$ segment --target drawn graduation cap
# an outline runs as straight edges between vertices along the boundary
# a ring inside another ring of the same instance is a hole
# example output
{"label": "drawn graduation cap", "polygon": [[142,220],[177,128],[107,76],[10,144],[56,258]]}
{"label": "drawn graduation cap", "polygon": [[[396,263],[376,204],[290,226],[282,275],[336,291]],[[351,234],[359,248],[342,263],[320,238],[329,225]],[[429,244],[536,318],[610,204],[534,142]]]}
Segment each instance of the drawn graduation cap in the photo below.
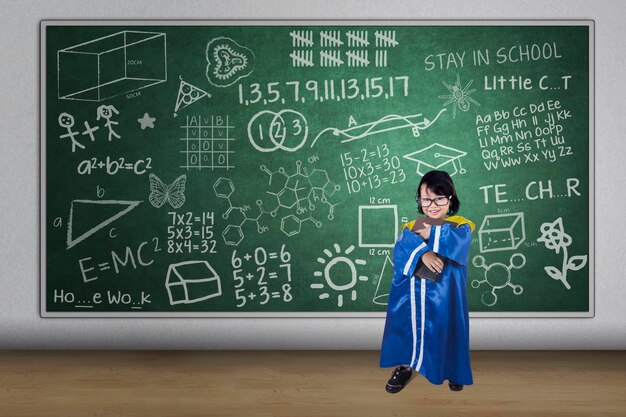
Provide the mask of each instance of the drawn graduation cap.
{"label": "drawn graduation cap", "polygon": [[448,172],[451,176],[457,173],[465,174],[466,170],[462,167],[461,158],[467,155],[466,152],[436,143],[427,147],[404,156],[404,158],[417,162],[416,172],[422,176],[429,171],[434,170],[442,170]]}

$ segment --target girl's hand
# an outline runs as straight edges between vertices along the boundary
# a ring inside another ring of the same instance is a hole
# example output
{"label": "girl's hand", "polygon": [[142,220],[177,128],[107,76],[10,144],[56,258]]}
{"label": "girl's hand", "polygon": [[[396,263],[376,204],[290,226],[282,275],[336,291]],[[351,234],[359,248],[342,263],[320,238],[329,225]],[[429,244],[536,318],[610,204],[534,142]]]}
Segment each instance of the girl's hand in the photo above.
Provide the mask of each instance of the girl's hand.
{"label": "girl's hand", "polygon": [[429,239],[430,235],[431,225],[426,223],[424,223],[425,228],[417,230],[416,233],[420,236],[426,241]]}
{"label": "girl's hand", "polygon": [[421,258],[423,263],[430,269],[437,273],[441,273],[443,269],[444,265],[443,260],[438,257],[434,252],[430,251],[424,253]]}

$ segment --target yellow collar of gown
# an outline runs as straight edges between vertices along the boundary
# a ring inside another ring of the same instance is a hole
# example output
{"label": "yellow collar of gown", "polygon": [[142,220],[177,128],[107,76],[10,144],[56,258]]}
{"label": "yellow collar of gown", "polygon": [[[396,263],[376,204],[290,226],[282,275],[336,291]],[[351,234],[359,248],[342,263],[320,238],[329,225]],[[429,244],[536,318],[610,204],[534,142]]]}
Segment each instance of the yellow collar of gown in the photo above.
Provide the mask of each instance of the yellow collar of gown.
{"label": "yellow collar of gown", "polygon": [[[475,224],[471,221],[462,216],[458,215],[453,215],[455,216],[449,216],[444,220],[449,221],[457,223],[459,226],[463,224],[468,224],[473,232],[475,229]],[[401,229],[407,228],[412,229],[413,225],[414,225],[415,221],[411,221],[402,225]]]}

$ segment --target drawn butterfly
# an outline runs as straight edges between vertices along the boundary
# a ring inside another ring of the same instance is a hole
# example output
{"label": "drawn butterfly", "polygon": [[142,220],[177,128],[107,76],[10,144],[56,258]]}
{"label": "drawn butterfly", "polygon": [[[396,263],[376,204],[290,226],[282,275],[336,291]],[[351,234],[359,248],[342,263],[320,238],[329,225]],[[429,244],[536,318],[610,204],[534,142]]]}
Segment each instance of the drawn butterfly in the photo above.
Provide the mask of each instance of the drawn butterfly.
{"label": "drawn butterfly", "polygon": [[150,203],[156,208],[162,207],[166,201],[175,209],[181,207],[185,201],[185,195],[184,195],[186,179],[186,175],[182,175],[175,179],[169,186],[155,175],[151,173],[149,176],[151,194],[150,192],[149,199]]}

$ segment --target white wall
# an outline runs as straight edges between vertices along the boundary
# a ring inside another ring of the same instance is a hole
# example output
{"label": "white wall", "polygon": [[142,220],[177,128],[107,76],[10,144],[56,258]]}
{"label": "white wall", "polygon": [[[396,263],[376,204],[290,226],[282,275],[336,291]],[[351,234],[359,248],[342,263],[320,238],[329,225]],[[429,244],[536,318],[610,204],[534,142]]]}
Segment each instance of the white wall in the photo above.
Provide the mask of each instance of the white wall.
{"label": "white wall", "polygon": [[278,0],[268,1],[176,1],[118,0],[14,1],[0,0],[0,223],[0,349],[80,348],[239,349],[301,348],[322,349],[379,349],[384,319],[40,319],[39,312],[39,23],[42,19],[461,19],[594,19],[596,23],[596,89],[595,182],[596,186],[595,243],[595,318],[553,319],[474,318],[471,322],[471,345],[474,349],[626,349],[626,275],[623,271],[626,225],[620,217],[626,204],[624,159],[625,153],[626,105],[626,27],[623,21],[626,11],[626,4],[618,0],[600,2],[556,0],[499,1],[489,0],[422,1],[414,0],[390,2],[382,7],[382,1],[313,1]]}

